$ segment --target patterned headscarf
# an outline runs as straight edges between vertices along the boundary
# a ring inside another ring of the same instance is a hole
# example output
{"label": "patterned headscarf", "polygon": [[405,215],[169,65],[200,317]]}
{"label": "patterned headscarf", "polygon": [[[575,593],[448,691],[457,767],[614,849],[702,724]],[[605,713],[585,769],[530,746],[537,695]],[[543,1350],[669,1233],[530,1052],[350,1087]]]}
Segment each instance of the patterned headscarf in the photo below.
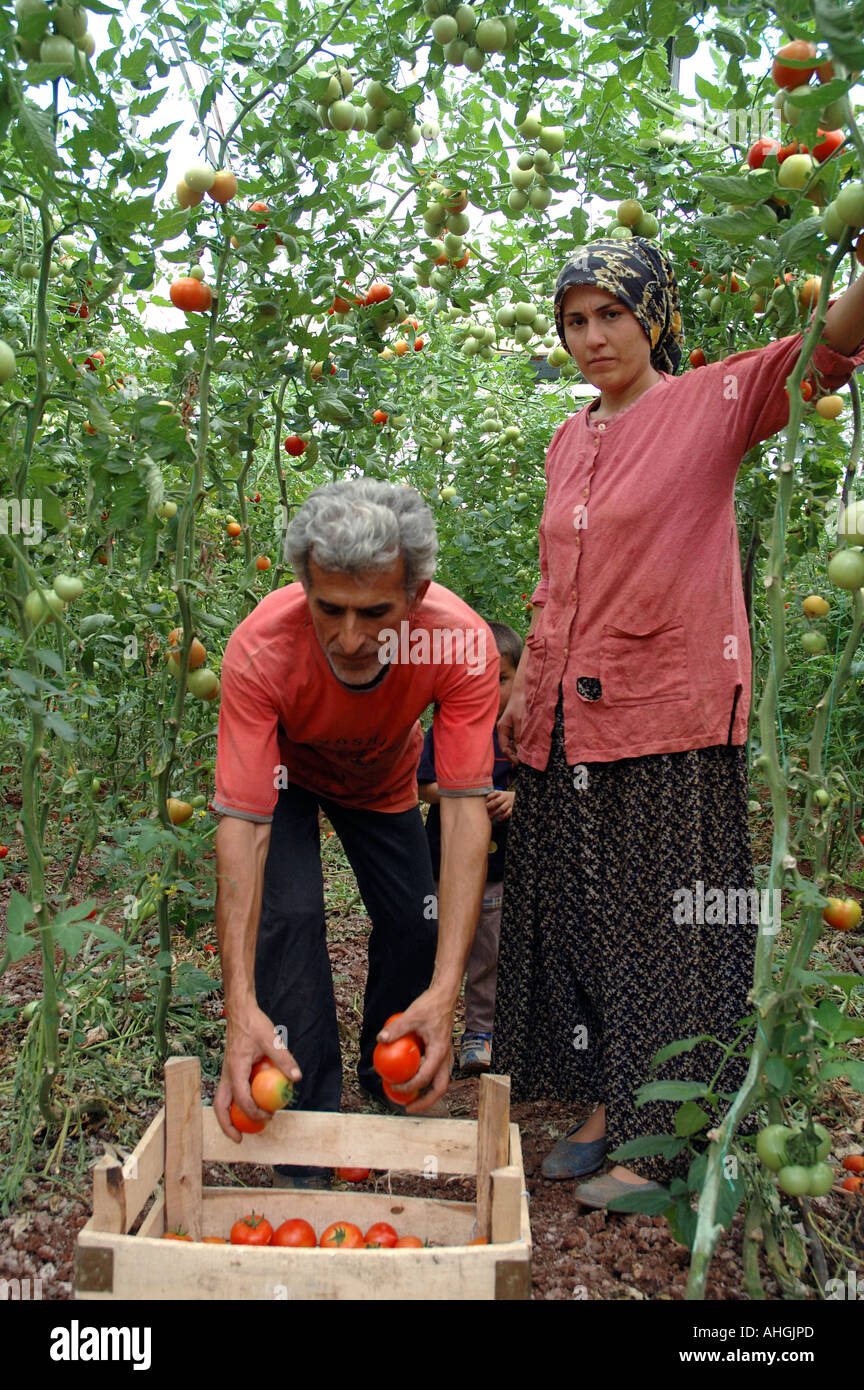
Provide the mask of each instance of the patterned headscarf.
{"label": "patterned headscarf", "polygon": [[554,301],[555,324],[562,343],[566,346],[563,324],[563,300],[568,290],[575,285],[591,285],[607,291],[629,307],[645,332],[651,346],[651,364],[656,370],[675,374],[681,362],[683,339],[679,292],[670,259],[656,244],[644,238],[634,237],[628,239],[600,239],[578,249],[576,257],[564,267],[557,280]]}

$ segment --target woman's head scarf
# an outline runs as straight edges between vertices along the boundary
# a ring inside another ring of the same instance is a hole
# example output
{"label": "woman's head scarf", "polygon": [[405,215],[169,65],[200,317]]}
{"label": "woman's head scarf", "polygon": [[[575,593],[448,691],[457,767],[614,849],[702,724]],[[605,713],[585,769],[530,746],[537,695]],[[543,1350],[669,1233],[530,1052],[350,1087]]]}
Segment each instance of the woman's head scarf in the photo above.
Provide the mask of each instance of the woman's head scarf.
{"label": "woman's head scarf", "polygon": [[567,347],[563,324],[563,301],[568,290],[577,285],[591,285],[607,291],[629,307],[645,332],[651,347],[651,364],[656,370],[676,374],[681,360],[683,339],[679,292],[670,260],[656,244],[644,238],[634,237],[626,240],[600,239],[580,248],[575,258],[564,267],[557,280],[554,301],[555,324],[562,343]]}

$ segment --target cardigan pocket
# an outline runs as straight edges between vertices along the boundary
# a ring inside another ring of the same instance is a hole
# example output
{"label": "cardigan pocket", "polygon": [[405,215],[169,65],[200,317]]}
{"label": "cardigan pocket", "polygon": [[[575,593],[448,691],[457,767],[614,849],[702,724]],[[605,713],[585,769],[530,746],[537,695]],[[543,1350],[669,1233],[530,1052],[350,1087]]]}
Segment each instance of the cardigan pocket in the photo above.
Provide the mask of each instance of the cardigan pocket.
{"label": "cardigan pocket", "polygon": [[525,717],[530,713],[542,686],[546,655],[546,638],[532,633],[527,636],[526,643],[529,652],[528,665],[525,688]]}
{"label": "cardigan pocket", "polygon": [[684,627],[680,621],[674,620],[645,632],[629,632],[608,624],[603,627],[601,642],[601,678],[604,702],[610,705],[632,705],[689,699],[689,678]]}

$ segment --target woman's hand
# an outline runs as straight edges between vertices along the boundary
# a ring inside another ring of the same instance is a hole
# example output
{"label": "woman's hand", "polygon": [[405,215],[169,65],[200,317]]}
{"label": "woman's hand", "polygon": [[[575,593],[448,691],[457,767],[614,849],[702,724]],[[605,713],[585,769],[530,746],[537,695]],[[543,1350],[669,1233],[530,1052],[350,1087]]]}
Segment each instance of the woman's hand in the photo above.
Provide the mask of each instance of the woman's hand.
{"label": "woman's hand", "polygon": [[518,745],[521,739],[522,727],[525,711],[525,697],[522,689],[514,688],[511,697],[497,727],[499,741],[502,751],[514,764],[518,762]]}

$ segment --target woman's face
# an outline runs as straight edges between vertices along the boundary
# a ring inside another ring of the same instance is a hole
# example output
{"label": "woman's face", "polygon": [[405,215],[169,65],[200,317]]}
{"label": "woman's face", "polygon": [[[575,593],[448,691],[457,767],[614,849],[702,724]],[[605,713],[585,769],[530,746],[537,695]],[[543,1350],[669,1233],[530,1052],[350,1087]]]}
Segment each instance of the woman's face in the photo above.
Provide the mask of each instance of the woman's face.
{"label": "woman's face", "polygon": [[568,290],[563,301],[563,325],[567,347],[586,380],[601,389],[615,394],[624,391],[650,370],[651,349],[647,335],[631,310],[608,291],[589,285],[577,285]]}

